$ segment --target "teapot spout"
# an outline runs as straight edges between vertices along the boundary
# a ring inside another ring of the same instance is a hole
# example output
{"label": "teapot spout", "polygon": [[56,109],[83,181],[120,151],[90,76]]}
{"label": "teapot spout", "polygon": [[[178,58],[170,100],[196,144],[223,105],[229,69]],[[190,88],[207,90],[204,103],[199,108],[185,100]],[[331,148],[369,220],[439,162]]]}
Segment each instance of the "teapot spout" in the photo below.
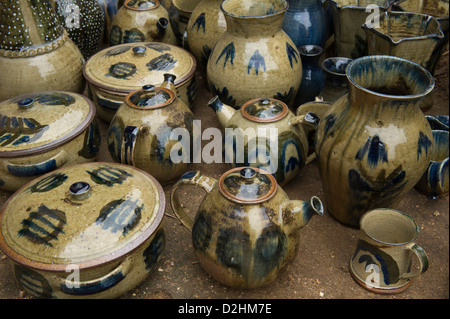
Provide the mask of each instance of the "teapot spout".
{"label": "teapot spout", "polygon": [[323,215],[323,205],[320,199],[316,196],[312,196],[312,197],[309,201],[291,200],[287,201],[282,204],[283,220],[283,224],[292,223],[293,230],[302,228],[309,222],[311,218],[314,214]]}
{"label": "teapot spout", "polygon": [[166,73],[162,76],[164,76],[164,81],[161,85],[161,87],[169,89],[173,91],[174,92],[176,92],[175,82],[176,76],[172,74],[168,73]]}
{"label": "teapot spout", "polygon": [[208,107],[209,105],[216,113],[218,119],[222,127],[227,127],[228,121],[232,118],[236,111],[233,107],[230,106],[225,104],[221,101],[220,100],[218,96],[213,97],[208,103]]}
{"label": "teapot spout", "polygon": [[157,32],[157,39],[159,39],[163,38],[169,25],[169,22],[167,18],[162,17],[156,22]]}

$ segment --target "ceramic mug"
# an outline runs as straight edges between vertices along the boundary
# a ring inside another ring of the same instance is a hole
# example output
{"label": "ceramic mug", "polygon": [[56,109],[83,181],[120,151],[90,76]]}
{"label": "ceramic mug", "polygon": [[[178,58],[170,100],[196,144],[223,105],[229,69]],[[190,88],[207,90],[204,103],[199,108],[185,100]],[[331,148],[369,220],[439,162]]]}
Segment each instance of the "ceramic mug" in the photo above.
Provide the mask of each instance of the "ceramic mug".
{"label": "ceramic mug", "polygon": [[[410,285],[412,278],[422,274],[428,269],[428,258],[423,248],[416,244],[415,241],[419,234],[419,229],[416,223],[411,217],[404,213],[397,210],[385,208],[379,208],[368,212],[363,215],[360,221],[360,235],[355,252],[350,262],[350,272],[355,281],[368,290],[378,293],[390,294],[391,293],[398,293],[406,289]],[[415,272],[411,271],[411,267],[414,255],[417,256],[419,263],[419,271]]]}

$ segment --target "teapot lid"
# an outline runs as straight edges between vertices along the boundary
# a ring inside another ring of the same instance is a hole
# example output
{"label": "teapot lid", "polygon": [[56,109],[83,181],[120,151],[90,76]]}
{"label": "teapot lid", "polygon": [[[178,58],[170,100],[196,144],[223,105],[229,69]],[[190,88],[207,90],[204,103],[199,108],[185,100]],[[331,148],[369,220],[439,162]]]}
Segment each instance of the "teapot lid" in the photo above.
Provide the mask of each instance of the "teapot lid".
{"label": "teapot lid", "polygon": [[59,91],[46,91],[26,94],[11,98],[1,103],[0,104],[0,157],[15,157],[28,155],[42,153],[55,148],[67,142],[82,133],[88,127],[95,117],[95,107],[91,101],[85,97],[76,93]]}
{"label": "teapot lid", "polygon": [[268,200],[276,193],[277,187],[277,183],[274,177],[261,169],[250,167],[239,167],[230,170],[222,175],[219,181],[219,190],[225,197],[235,202],[247,204],[260,203]]}
{"label": "teapot lid", "polygon": [[124,4],[124,6],[128,9],[139,11],[142,11],[156,9],[160,4],[158,0],[126,0]]}
{"label": "teapot lid", "polygon": [[68,264],[77,264],[80,268],[96,266],[122,257],[144,243],[156,230],[162,221],[165,207],[165,195],[159,183],[150,175],[134,167],[115,163],[90,162],[61,168],[32,181],[20,189],[9,199],[0,212],[0,249],[13,260],[23,265],[38,269],[63,272]]}
{"label": "teapot lid", "polygon": [[192,54],[180,47],[164,43],[154,42],[138,42],[121,44],[106,48],[90,57],[88,61],[84,64],[83,71],[84,76],[89,83],[104,90],[126,94],[139,89],[146,84],[151,83],[157,86],[164,82],[164,74],[170,73],[176,76],[175,85],[177,88],[191,79],[194,75],[196,68],[196,61]]}
{"label": "teapot lid", "polygon": [[286,104],[278,100],[271,98],[257,98],[249,101],[242,105],[241,110],[242,115],[246,118],[253,121],[258,122],[272,122],[277,121],[285,117],[288,113],[288,108]]}
{"label": "teapot lid", "polygon": [[175,97],[175,93],[171,90],[166,88],[156,87],[153,85],[145,85],[139,90],[134,91],[127,96],[125,102],[130,106],[134,108],[141,109],[153,109],[162,107],[170,104],[174,101]]}

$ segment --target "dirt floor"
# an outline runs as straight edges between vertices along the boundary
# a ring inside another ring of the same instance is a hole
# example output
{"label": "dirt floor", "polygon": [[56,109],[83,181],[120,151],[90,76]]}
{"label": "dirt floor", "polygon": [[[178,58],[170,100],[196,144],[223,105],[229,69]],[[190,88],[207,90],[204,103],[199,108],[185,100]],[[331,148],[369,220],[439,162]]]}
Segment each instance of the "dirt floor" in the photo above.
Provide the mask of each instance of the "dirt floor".
{"label": "dirt floor", "polygon": [[[250,290],[232,289],[217,282],[202,269],[192,249],[191,234],[174,216],[169,203],[171,185],[164,187],[166,198],[166,216],[164,221],[167,234],[167,242],[164,254],[156,268],[144,282],[134,289],[121,297],[129,299],[230,299],[250,298],[261,299],[402,299],[449,299],[449,196],[431,200],[412,189],[398,208],[412,216],[420,226],[420,235],[416,242],[426,250],[430,263],[428,271],[414,280],[409,288],[402,293],[394,295],[380,295],[365,290],[354,281],[350,275],[348,265],[358,238],[359,231],[342,225],[327,213],[322,216],[315,216],[301,231],[301,242],[296,258],[278,278],[274,283],[266,287]],[[302,169],[297,179],[283,187],[291,199],[309,199],[313,194],[323,199],[323,194],[316,163],[312,162]],[[449,57],[447,51],[442,59],[436,72],[436,88],[434,92],[434,106],[425,113],[433,115],[449,114],[448,65]],[[0,299],[22,299],[31,297],[18,286],[13,278],[7,258],[0,251]],[[202,121],[202,128],[211,127],[220,127],[212,109],[206,106],[211,97],[210,92],[204,89],[204,74],[198,73],[199,94],[193,108],[196,117]],[[204,194],[199,188],[186,187],[180,190],[180,199],[192,217]],[[206,175],[217,178],[228,169],[225,164],[193,165],[192,170],[200,170]],[[112,161],[106,149],[104,137],[99,161]],[[11,194],[0,190],[0,205],[4,204]],[[107,123],[98,120],[104,136],[107,129]]]}

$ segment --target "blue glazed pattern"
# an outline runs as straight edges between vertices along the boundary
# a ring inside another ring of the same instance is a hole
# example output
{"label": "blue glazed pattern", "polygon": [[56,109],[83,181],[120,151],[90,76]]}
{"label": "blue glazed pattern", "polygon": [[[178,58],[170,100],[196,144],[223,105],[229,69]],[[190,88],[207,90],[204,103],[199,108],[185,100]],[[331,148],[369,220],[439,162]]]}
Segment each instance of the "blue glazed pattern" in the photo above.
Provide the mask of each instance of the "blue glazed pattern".
{"label": "blue glazed pattern", "polygon": [[247,74],[250,74],[251,69],[254,68],[256,74],[258,77],[259,70],[262,68],[265,73],[266,69],[266,66],[264,58],[259,52],[259,50],[256,50],[250,59],[247,70]]}
{"label": "blue glazed pattern", "polygon": [[47,192],[61,185],[67,180],[68,176],[62,173],[56,173],[49,175],[31,186],[30,186],[29,190],[34,193],[37,192]]}
{"label": "blue glazed pattern", "polygon": [[289,61],[291,68],[293,68],[293,61],[296,60],[294,61],[298,64],[301,59],[300,55],[297,49],[293,48],[290,44],[286,42],[286,51]]}
{"label": "blue glazed pattern", "polygon": [[73,287],[69,287],[64,283],[60,285],[61,291],[67,294],[72,295],[89,295],[98,293],[106,290],[111,288],[116,285],[124,279],[125,279],[125,275],[120,271],[110,276],[108,276],[104,279],[96,281],[93,283],[79,283],[79,285],[73,285]]}
{"label": "blue glazed pattern", "polygon": [[131,199],[121,199],[112,201],[102,208],[98,217],[96,220],[96,224],[100,224],[103,229],[108,229],[112,232],[115,233],[119,231],[124,236],[138,224],[141,218],[141,213],[144,205],[139,203],[139,200],[135,200]]}
{"label": "blue glazed pattern", "polygon": [[230,64],[233,65],[233,63],[235,55],[235,50],[234,43],[232,42],[226,46],[221,53],[216,61],[216,65],[217,65],[220,59],[224,56],[224,60],[223,67],[224,69],[227,63],[229,59],[230,60]]}
{"label": "blue glazed pattern", "polygon": [[13,175],[19,177],[29,177],[41,175],[47,173],[56,169],[57,168],[56,159],[50,159],[42,163],[27,165],[22,165],[8,164],[7,167],[8,171]]}
{"label": "blue glazed pattern", "polygon": [[359,149],[355,157],[356,160],[363,160],[367,154],[367,162],[371,168],[375,168],[380,161],[388,164],[388,158],[387,151],[384,144],[378,135],[372,136],[374,137],[369,137],[367,141],[363,147]]}
{"label": "blue glazed pattern", "polygon": [[194,27],[197,26],[197,32],[202,28],[204,34],[205,32],[205,13],[201,13],[197,18],[192,26],[192,28],[190,29],[194,30]]}

